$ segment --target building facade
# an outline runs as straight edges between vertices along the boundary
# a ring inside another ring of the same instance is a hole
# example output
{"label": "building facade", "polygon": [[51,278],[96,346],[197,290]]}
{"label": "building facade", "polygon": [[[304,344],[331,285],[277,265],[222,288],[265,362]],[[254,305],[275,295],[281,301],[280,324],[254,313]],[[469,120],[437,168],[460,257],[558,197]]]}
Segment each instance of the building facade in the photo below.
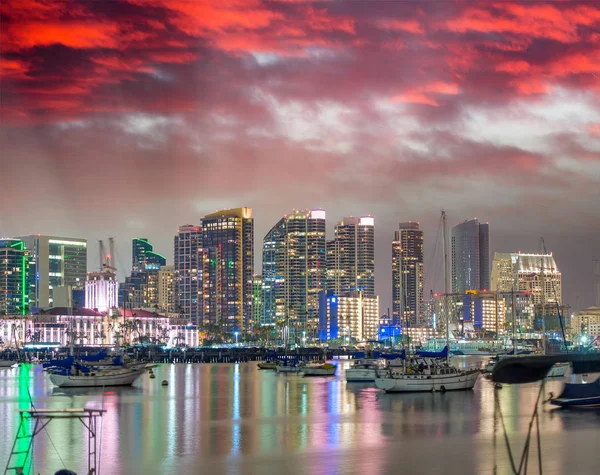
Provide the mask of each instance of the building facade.
{"label": "building facade", "polygon": [[201,323],[201,306],[199,302],[201,287],[201,278],[199,257],[202,246],[202,230],[200,226],[188,225],[179,226],[178,234],[174,237],[174,269],[175,273],[174,294],[174,300],[175,312],[195,324]]}
{"label": "building facade", "polygon": [[424,300],[424,242],[423,231],[419,229],[419,222],[408,222],[399,224],[399,229],[395,231],[395,235],[392,247],[392,282],[393,316],[394,323],[399,324],[405,327],[423,325],[425,315]]}
{"label": "building facade", "polygon": [[261,325],[273,325],[285,318],[285,299],[284,276],[286,257],[286,218],[284,217],[267,233],[263,239],[262,272],[262,300]]}
{"label": "building facade", "polygon": [[320,208],[314,210],[296,210],[279,221],[264,238],[268,242],[273,242],[268,258],[270,263],[267,285],[271,286],[271,300],[264,302],[265,307],[271,308],[269,315],[274,315],[275,320],[285,322],[289,337],[297,342],[303,335],[307,335],[311,338],[317,338],[319,330],[319,292],[326,289],[326,269],[327,265],[326,244],[326,212]]}
{"label": "building facade", "polygon": [[230,331],[242,332],[250,328],[254,321],[253,317],[254,233],[254,222],[251,208],[246,207],[220,211],[206,216],[202,219],[202,290],[203,294],[202,307],[202,322],[221,324]]}
{"label": "building facade", "polygon": [[48,308],[53,306],[52,288],[62,286],[69,286],[83,289],[87,273],[87,240],[76,238],[31,235],[18,238],[23,241],[28,252],[30,261],[29,270],[29,305],[32,309],[37,308]]}
{"label": "building facade", "polygon": [[476,218],[458,224],[451,229],[451,253],[452,293],[463,293],[469,290],[490,290],[489,235],[489,224],[480,223]]}
{"label": "building facade", "polygon": [[589,344],[595,339],[600,337],[600,307],[594,306],[574,313],[571,322],[571,334],[579,340],[578,343]]}
{"label": "building facade", "polygon": [[169,265],[167,266],[161,266],[158,272],[158,307],[160,311],[168,313],[175,313],[175,292],[176,274],[174,265]]}
{"label": "building facade", "polygon": [[379,321],[379,298],[375,296],[367,296],[362,292],[355,291],[337,295],[331,291],[321,291],[319,295],[319,325],[320,329],[319,336],[321,340],[339,339],[348,344],[352,343],[378,339]]}
{"label": "building facade", "polygon": [[17,239],[0,239],[0,315],[23,315],[27,313],[27,308],[29,300],[28,287],[29,276],[27,270],[29,262],[28,252],[25,248],[25,244],[23,240]]}
{"label": "building facade", "polygon": [[85,307],[93,309],[99,312],[108,312],[117,307],[119,303],[119,284],[114,273],[106,271],[107,272],[95,272],[89,273],[85,285]]}
{"label": "building facade", "polygon": [[374,219],[370,216],[363,217],[346,217],[335,226],[335,238],[327,243],[327,288],[338,294],[356,291],[363,292],[365,296],[375,296]]}

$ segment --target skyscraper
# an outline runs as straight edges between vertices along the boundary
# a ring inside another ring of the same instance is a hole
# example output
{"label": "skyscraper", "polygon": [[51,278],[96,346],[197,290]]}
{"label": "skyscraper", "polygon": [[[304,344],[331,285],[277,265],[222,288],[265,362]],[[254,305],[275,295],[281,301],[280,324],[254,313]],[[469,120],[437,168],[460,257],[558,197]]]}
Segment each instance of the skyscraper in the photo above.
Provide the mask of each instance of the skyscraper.
{"label": "skyscraper", "polygon": [[270,303],[265,302],[264,305],[276,309],[269,314],[286,321],[290,336],[298,341],[299,336],[303,331],[307,335],[317,336],[319,323],[319,292],[326,289],[326,212],[320,208],[313,210],[295,211],[278,222],[265,237],[265,242],[272,243],[267,258],[270,264],[268,276],[275,285],[275,289],[270,295]]}
{"label": "skyscraper", "polygon": [[419,222],[406,222],[399,225],[399,229],[395,231],[395,235],[392,247],[392,278],[393,316],[396,324],[408,324],[414,326],[422,326],[425,312],[424,303],[424,244],[423,231],[419,229]]}
{"label": "skyscraper", "polygon": [[202,314],[203,322],[223,324],[231,331],[242,331],[253,323],[253,280],[254,254],[253,250],[254,226],[251,208],[242,208],[218,211],[202,218],[202,244],[203,248],[202,287],[203,295]]}
{"label": "skyscraper", "polygon": [[25,243],[19,239],[0,239],[0,315],[9,315],[26,314],[26,307],[28,303],[28,277],[27,273],[28,261],[28,252],[25,248]]}
{"label": "skyscraper", "polygon": [[490,286],[489,239],[489,224],[480,223],[476,218],[458,224],[451,229],[452,286],[452,293],[463,293],[468,290],[488,290]]}
{"label": "skyscraper", "polygon": [[29,252],[30,265],[29,270],[29,305],[33,308],[47,308],[53,306],[52,288],[62,286],[69,286],[83,289],[86,280],[87,270],[87,239],[33,235],[17,238],[23,240],[25,247]]}
{"label": "skyscraper", "polygon": [[285,317],[284,274],[286,250],[286,218],[282,218],[265,236],[263,240],[262,269],[262,298],[261,325],[273,325]]}
{"label": "skyscraper", "polygon": [[201,227],[192,225],[184,225],[179,227],[178,233],[174,238],[174,269],[176,273],[175,280],[175,296],[174,301],[175,311],[195,324],[200,324],[200,316],[198,303],[201,286],[199,271],[201,263],[199,261],[199,252],[202,248],[202,231]]}
{"label": "skyscraper", "polygon": [[155,252],[154,252],[152,244],[150,244],[147,238],[134,238],[132,241],[132,268],[145,269],[146,267],[158,269],[161,266],[166,266],[166,261],[165,257]]}
{"label": "skyscraper", "polygon": [[374,272],[375,268],[374,257],[374,218],[370,216],[363,217],[346,217],[336,225],[334,239],[327,242],[327,273],[328,289],[338,294],[357,291],[362,292],[364,296],[371,297],[375,295]]}
{"label": "skyscraper", "polygon": [[175,289],[176,275],[175,268],[172,264],[167,266],[161,266],[158,273],[158,306],[160,311],[170,313],[175,312]]}

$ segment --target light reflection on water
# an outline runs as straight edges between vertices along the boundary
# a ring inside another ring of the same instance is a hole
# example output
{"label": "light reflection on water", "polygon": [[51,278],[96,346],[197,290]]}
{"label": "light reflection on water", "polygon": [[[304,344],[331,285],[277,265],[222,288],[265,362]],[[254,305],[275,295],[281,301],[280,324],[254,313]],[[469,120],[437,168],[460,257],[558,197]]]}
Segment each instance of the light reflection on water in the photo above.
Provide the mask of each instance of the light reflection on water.
{"label": "light reflection on water", "polygon": [[[404,472],[425,473],[494,473],[510,473],[504,440],[498,431],[494,451],[494,390],[488,382],[480,379],[474,391],[439,394],[383,394],[368,383],[345,383],[342,371],[351,363],[339,362],[338,376],[313,379],[258,370],[254,364],[161,365],[155,369],[156,380],[143,375],[133,388],[93,389],[54,389],[40,367],[25,367],[1,371],[0,376],[0,420],[4,421],[0,435],[0,465],[6,461],[18,423],[16,409],[28,407],[28,387],[36,406],[49,408],[102,407],[109,412],[103,417],[101,470],[103,474],[156,473],[366,473],[373,475]],[[546,405],[541,415],[542,445],[546,473],[593,473],[600,461],[600,411],[550,411]],[[505,386],[499,393],[505,421],[516,451],[520,453],[539,387],[533,385]],[[53,421],[48,429],[56,448],[68,466],[82,474],[86,465],[87,438],[79,421]],[[36,437],[34,466],[40,473],[52,473],[62,466],[46,434]],[[560,382],[549,382],[546,391],[560,391]],[[161,387],[162,379],[169,380],[169,386]]]}

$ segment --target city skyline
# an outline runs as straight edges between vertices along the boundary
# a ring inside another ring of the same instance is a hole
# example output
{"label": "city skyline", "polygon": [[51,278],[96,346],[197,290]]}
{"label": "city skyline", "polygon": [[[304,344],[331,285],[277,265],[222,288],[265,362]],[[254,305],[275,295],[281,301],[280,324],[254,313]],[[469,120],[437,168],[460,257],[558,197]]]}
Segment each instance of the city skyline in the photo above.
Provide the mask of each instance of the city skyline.
{"label": "city skyline", "polygon": [[[598,204],[600,188],[599,6],[589,2],[370,2],[366,9],[361,2],[311,1],[154,2],[151,9],[137,0],[117,2],[55,2],[8,0],[2,2],[2,122],[0,132],[4,166],[0,175],[0,195],[3,205],[0,233],[4,236],[43,234],[87,237],[91,243],[103,236],[114,236],[122,250],[124,269],[130,238],[147,235],[157,250],[170,256],[169,244],[178,227],[218,209],[246,206],[256,210],[256,236],[262,236],[288,210],[322,207],[338,220],[350,213],[376,217],[376,284],[383,309],[391,305],[389,285],[392,230],[399,221],[419,220],[425,232],[425,251],[434,249],[439,209],[448,211],[449,226],[476,216],[494,225],[490,252],[537,251],[541,235],[557,257],[565,278],[565,302],[578,307],[594,304],[592,259],[600,259]],[[425,273],[433,266],[426,254]]]}
{"label": "city skyline", "polygon": [[[382,230],[378,224],[375,231],[376,279],[375,293],[379,296],[381,313],[386,314],[388,308],[392,309],[392,255],[394,236],[399,224],[395,223],[391,229]],[[443,279],[441,250],[441,230],[439,222],[430,225],[429,229],[425,229],[421,221],[420,228],[424,235],[425,246],[424,285],[424,299],[428,301],[430,289],[439,294],[443,291]],[[578,275],[565,273],[564,268],[569,266],[562,262],[564,258],[551,248],[548,250],[555,256],[563,274],[563,286],[564,304],[570,306],[572,310],[580,309],[594,305],[596,296],[594,288],[595,284],[591,259],[589,263],[590,270],[587,282],[589,289],[589,303],[586,299],[586,288],[577,288],[573,281]],[[132,243],[137,237],[131,237],[126,243],[117,241],[115,250],[118,281],[123,282],[131,273],[132,255],[131,251]],[[148,239],[157,252],[166,257],[167,265],[174,265],[173,234],[168,233],[166,240],[157,239],[161,234],[148,230]],[[532,240],[531,247],[519,246],[514,250],[494,246],[496,227],[494,225],[490,238],[490,262],[496,252],[523,253],[540,253],[539,238]],[[259,231],[255,231],[254,244],[254,274],[261,274],[263,246]],[[99,240],[87,237],[88,245],[88,272],[96,271],[98,267],[96,246]],[[328,214],[326,240],[333,240],[335,227],[341,220]],[[465,221],[456,221],[450,216],[447,225],[448,246],[451,246],[450,231],[451,227]],[[451,254],[449,249],[448,256],[448,271],[449,285],[451,286]],[[255,229],[257,221],[264,228],[264,219],[254,211]],[[200,228],[200,224],[179,225],[177,229],[191,226]],[[199,224],[203,218],[199,217],[195,221]],[[435,235],[438,230],[440,234],[439,238]],[[432,262],[435,245],[435,258]],[[381,271],[387,267],[387,272]],[[376,224],[378,219],[374,217]],[[211,214],[214,210],[206,213]],[[347,213],[342,215],[348,217]],[[574,296],[569,300],[570,295]]]}

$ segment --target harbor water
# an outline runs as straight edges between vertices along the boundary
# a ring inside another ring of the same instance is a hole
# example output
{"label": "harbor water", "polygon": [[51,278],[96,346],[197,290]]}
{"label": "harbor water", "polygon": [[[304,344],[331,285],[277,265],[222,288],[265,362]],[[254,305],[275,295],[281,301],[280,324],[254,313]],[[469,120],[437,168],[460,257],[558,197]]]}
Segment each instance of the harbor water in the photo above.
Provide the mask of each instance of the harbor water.
{"label": "harbor water", "polygon": [[[155,368],[155,380],[144,374],[131,388],[65,389],[54,388],[39,365],[0,370],[0,468],[4,470],[18,426],[18,409],[29,409],[31,400],[36,408],[102,408],[107,411],[99,427],[101,474],[332,474],[508,474],[513,472],[502,427],[502,416],[513,455],[519,462],[540,384],[506,385],[499,391],[481,377],[473,391],[412,394],[384,394],[369,383],[345,383],[344,372],[350,361],[335,361],[339,368],[335,377],[309,378],[258,370],[256,363],[228,364],[164,364]],[[600,410],[558,410],[544,404],[540,414],[541,450],[544,474],[596,474],[600,463]],[[78,420],[55,420],[34,440],[32,473],[51,474],[64,466],[82,475],[87,469],[87,432]],[[537,473],[537,442],[533,436],[529,473]],[[561,381],[546,382],[545,393],[560,391]],[[453,358],[464,365],[482,361],[476,357]],[[501,411],[494,410],[495,393],[499,399]]]}

